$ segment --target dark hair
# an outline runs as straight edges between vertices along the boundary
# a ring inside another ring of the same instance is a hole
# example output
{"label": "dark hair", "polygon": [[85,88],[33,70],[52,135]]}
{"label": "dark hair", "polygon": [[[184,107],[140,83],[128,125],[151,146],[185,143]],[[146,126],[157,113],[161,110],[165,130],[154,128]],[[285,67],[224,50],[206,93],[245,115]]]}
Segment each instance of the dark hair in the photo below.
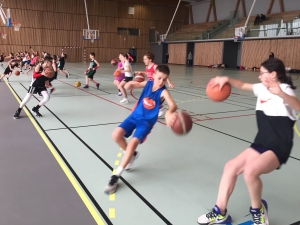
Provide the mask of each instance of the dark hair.
{"label": "dark hair", "polygon": [[93,55],[91,56],[95,57],[95,53],[93,52],[91,52],[90,55]]}
{"label": "dark hair", "polygon": [[121,53],[123,57],[126,57],[124,58],[128,59],[128,55],[125,53]]}
{"label": "dark hair", "polygon": [[284,83],[289,84],[292,89],[296,89],[296,86],[294,86],[292,81],[291,77],[286,74],[285,66],[283,62],[279,59],[275,58],[270,58],[261,64],[261,66],[267,69],[269,73],[274,72],[278,73],[277,74],[277,79],[282,83]]}
{"label": "dark hair", "polygon": [[169,76],[170,72],[170,70],[168,66],[166,65],[158,65],[155,70],[156,71],[158,71],[165,74]]}
{"label": "dark hair", "polygon": [[152,52],[148,52],[148,53],[144,55],[149,59],[152,60],[153,63],[155,56]]}
{"label": "dark hair", "polygon": [[54,59],[49,55],[48,55],[44,57],[44,61],[50,61],[50,62]]}
{"label": "dark hair", "polygon": [[65,59],[67,59],[67,54],[63,53]]}
{"label": "dark hair", "polygon": [[56,62],[57,58],[57,55],[53,55],[53,58]]}

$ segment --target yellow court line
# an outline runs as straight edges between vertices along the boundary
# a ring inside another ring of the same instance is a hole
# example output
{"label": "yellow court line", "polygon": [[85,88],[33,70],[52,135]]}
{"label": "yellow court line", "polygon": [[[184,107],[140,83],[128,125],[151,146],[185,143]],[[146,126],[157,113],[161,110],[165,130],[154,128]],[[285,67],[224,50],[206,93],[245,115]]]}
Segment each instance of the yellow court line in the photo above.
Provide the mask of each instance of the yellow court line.
{"label": "yellow court line", "polygon": [[[296,120],[294,127],[294,129],[297,135],[300,137],[300,132],[296,124],[297,121]],[[297,116],[299,119],[300,115],[300,114],[298,114]]]}
{"label": "yellow court line", "polygon": [[115,209],[113,208],[109,208],[109,218],[115,218]]}
{"label": "yellow court line", "polygon": [[117,157],[121,157],[122,155],[122,153],[118,153],[117,156]]}
{"label": "yellow court line", "polygon": [[[101,225],[105,225],[105,224],[102,220],[97,212],[86,196],[84,192],[78,184],[73,176],[67,167],[54,148],[48,139],[43,132],[27,109],[24,107],[23,109],[26,114],[47,146],[53,155],[73,186],[84,203],[93,217],[97,224]],[[18,103],[22,103],[21,102],[16,94],[7,82],[6,83],[6,84],[18,102]]]}
{"label": "yellow court line", "polygon": [[115,193],[109,195],[109,200],[111,201],[115,201]]}
{"label": "yellow court line", "polygon": [[120,161],[119,160],[115,160],[115,165],[119,165]]}

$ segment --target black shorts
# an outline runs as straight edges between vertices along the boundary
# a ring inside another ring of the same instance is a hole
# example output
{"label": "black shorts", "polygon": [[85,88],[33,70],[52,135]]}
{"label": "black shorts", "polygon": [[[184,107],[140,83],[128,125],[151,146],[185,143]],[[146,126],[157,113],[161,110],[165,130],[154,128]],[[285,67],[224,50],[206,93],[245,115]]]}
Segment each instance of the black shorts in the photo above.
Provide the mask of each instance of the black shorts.
{"label": "black shorts", "polygon": [[34,87],[30,86],[28,90],[28,93],[35,94],[41,94],[42,91],[47,91],[47,88],[45,87]]}
{"label": "black shorts", "polygon": [[60,70],[64,70],[64,66],[59,66],[58,69]]}
{"label": "black shorts", "polygon": [[7,75],[11,73],[12,71],[12,69],[11,71],[9,67],[7,67],[4,72],[5,75]]}
{"label": "black shorts", "polygon": [[283,159],[277,152],[275,149],[271,149],[263,147],[259,145],[253,144],[252,143],[250,147],[257,151],[258,152],[262,154],[263,153],[270,150],[270,151],[274,152],[274,153],[276,156],[280,164],[281,165],[285,163],[286,163],[287,160]]}
{"label": "black shorts", "polygon": [[126,77],[125,75],[125,79],[124,77],[123,81],[128,82],[133,80],[133,77]]}

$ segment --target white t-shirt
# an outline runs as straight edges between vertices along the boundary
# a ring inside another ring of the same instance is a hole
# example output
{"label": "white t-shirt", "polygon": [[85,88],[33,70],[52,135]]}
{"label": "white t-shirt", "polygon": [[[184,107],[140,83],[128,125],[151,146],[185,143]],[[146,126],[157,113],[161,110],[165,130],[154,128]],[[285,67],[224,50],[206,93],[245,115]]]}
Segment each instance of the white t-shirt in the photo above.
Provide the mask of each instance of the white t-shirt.
{"label": "white t-shirt", "polygon": [[[296,112],[287,104],[283,102],[285,101],[280,97],[271,93],[262,83],[258,83],[253,85],[253,91],[255,96],[257,96],[256,110],[260,110],[264,112],[267,116],[284,116],[288,117],[292,120],[297,120]],[[287,94],[292,96],[296,96],[293,89],[287,84],[283,83],[279,85],[283,92]]]}
{"label": "white t-shirt", "polygon": [[129,72],[125,72],[125,77],[132,77],[133,76],[132,72],[132,68],[130,63],[128,62],[130,61],[125,61],[124,66],[124,70],[128,69],[125,67],[129,67],[130,71]]}

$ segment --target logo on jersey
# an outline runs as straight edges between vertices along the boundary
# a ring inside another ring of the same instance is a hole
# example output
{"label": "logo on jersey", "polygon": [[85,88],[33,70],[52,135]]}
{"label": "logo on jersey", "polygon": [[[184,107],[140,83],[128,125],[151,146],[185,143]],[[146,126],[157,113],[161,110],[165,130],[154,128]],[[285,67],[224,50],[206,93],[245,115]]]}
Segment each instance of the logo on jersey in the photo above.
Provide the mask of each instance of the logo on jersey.
{"label": "logo on jersey", "polygon": [[149,110],[153,109],[154,107],[155,109],[155,105],[156,105],[154,100],[150,99],[149,97],[145,97],[143,100],[143,104],[144,108],[148,109]]}
{"label": "logo on jersey", "polygon": [[267,102],[272,99],[270,98],[271,99],[263,100],[261,98],[260,103],[262,104]]}

